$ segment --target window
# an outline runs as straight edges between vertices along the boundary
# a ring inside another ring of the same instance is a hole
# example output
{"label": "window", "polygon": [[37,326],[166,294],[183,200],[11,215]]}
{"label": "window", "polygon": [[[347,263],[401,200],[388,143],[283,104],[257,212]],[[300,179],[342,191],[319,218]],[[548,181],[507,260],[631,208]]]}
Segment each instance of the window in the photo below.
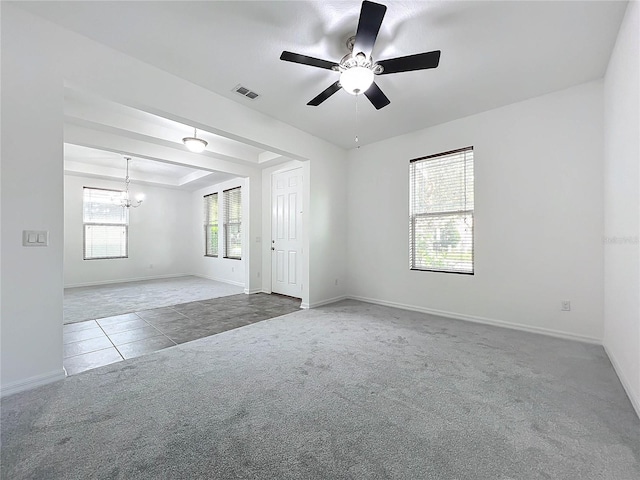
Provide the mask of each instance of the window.
{"label": "window", "polygon": [[223,191],[224,213],[224,258],[241,259],[242,251],[241,224],[241,187]]}
{"label": "window", "polygon": [[218,257],[218,193],[215,193],[204,196],[204,209],[205,213],[204,218],[205,242],[205,256]]}
{"label": "window", "polygon": [[410,161],[410,269],[453,273],[474,274],[474,245],[473,230],[474,208],[474,179],[473,146],[461,149],[416,159]]}
{"label": "window", "polygon": [[123,196],[123,191],[101,189],[84,187],[83,192],[83,207],[84,241],[83,254],[85,260],[92,259],[124,258],[128,257],[128,209],[122,207],[120,202]]}

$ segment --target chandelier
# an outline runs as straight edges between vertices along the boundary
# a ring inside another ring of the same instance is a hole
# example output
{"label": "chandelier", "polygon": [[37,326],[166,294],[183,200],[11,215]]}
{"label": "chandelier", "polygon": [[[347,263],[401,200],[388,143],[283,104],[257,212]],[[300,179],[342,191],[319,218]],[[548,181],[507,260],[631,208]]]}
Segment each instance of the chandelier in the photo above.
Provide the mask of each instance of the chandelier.
{"label": "chandelier", "polygon": [[129,189],[130,180],[129,173],[129,163],[131,159],[130,157],[124,157],[127,163],[126,164],[125,190],[122,195],[120,201],[122,208],[128,208],[132,207],[135,208],[141,205],[144,199],[144,194],[140,194],[136,195],[136,199],[132,202],[130,198]]}

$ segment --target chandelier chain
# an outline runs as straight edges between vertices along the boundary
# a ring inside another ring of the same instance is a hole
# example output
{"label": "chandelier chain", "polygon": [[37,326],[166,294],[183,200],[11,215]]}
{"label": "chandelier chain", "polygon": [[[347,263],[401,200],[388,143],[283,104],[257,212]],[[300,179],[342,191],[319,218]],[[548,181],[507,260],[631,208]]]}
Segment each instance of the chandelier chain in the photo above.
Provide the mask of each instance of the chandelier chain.
{"label": "chandelier chain", "polygon": [[142,199],[138,199],[134,204],[130,199],[129,186],[130,182],[129,169],[129,163],[131,159],[130,157],[124,157],[126,161],[126,166],[125,187],[124,198],[121,199],[121,203],[123,208],[128,208],[132,207],[134,208],[138,207],[142,203]]}

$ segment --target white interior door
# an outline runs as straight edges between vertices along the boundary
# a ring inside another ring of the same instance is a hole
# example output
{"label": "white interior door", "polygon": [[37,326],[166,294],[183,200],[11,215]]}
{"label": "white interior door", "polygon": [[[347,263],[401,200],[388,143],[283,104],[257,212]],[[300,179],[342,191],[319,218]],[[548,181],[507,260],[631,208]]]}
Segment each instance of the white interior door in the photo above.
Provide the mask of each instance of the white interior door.
{"label": "white interior door", "polygon": [[301,298],[301,290],[302,216],[302,167],[291,170],[273,174],[272,181],[272,292]]}

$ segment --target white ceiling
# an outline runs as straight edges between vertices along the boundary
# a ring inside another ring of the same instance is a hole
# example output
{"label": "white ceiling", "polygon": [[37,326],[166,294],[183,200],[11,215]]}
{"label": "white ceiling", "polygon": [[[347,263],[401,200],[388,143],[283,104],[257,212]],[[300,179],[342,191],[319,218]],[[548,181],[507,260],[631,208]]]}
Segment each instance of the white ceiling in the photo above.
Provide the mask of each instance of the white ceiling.
{"label": "white ceiling", "polygon": [[[132,184],[152,185],[192,191],[229,180],[235,176],[219,172],[213,172],[144,158],[130,157],[129,168],[129,175]],[[110,180],[124,183],[126,172],[126,161],[123,155],[112,152],[65,143],[64,148],[64,169],[66,174],[85,176]]]}
{"label": "white ceiling", "polygon": [[[438,69],[381,76],[376,80],[392,103],[378,112],[364,98],[360,100],[358,125],[354,125],[355,98],[341,91],[316,108],[305,104],[337,79],[337,73],[278,60],[283,49],[337,62],[346,52],[344,41],[355,33],[361,2],[353,1],[125,2],[22,2],[22,7],[79,33],[245,105],[348,149],[354,147],[354,133],[358,133],[362,145],[603,77],[627,2],[605,1],[504,1],[386,1],[388,9],[372,56],[378,60],[438,49],[443,52]],[[253,101],[231,91],[239,83],[262,95]]]}
{"label": "white ceiling", "polygon": [[190,153],[183,144],[182,138],[194,135],[194,128],[174,121],[66,87],[64,104],[65,170],[66,174],[85,175],[114,180],[123,180],[126,166],[125,157],[131,157],[130,170],[132,182],[160,185],[192,191],[242,175],[233,171],[233,166],[265,167],[287,160],[286,158],[243,143],[202,130],[197,131],[197,137],[208,141],[207,149],[199,154]]}

